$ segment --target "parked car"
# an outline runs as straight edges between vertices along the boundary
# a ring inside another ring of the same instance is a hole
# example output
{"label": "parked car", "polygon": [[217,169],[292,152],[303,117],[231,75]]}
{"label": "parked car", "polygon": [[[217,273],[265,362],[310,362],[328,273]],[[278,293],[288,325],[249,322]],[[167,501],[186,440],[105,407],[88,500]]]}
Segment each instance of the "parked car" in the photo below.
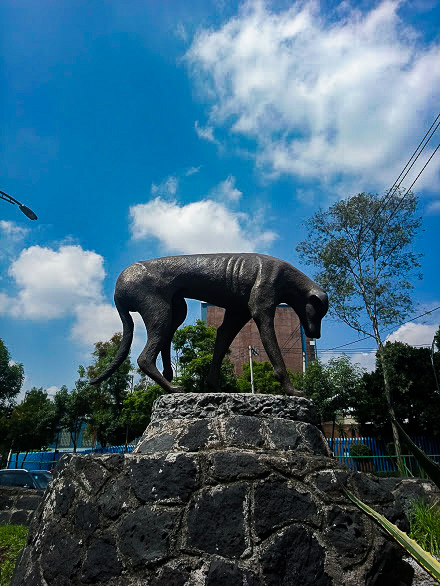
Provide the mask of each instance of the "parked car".
{"label": "parked car", "polygon": [[44,490],[47,486],[52,476],[50,472],[45,470],[31,470],[31,471],[24,469],[0,469],[0,485],[5,486],[29,488],[39,490]]}

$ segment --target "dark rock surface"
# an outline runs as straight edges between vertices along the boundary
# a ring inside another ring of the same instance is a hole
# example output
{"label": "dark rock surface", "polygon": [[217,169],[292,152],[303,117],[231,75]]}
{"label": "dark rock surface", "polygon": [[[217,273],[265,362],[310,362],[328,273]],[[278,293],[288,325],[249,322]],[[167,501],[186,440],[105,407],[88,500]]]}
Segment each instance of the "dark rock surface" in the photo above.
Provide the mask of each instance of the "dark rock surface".
{"label": "dark rock surface", "polygon": [[[82,584],[176,586],[288,586],[411,585],[413,569],[402,560],[402,551],[346,498],[339,483],[343,484],[381,512],[390,511],[401,525],[406,521],[402,508],[408,495],[426,489],[411,481],[395,479],[391,482],[348,470],[330,457],[326,443],[312,422],[281,417],[280,405],[285,404],[287,413],[310,413],[304,399],[263,396],[240,396],[240,402],[249,397],[251,406],[245,403],[241,413],[235,396],[210,396],[205,403],[200,395],[194,395],[194,410],[188,395],[182,395],[183,407],[179,408],[179,396],[162,396],[153,420],[133,454],[66,456],[61,460],[45,498],[32,520],[28,541],[14,575],[12,586],[58,586]],[[165,417],[165,407],[172,406],[170,419]],[[269,415],[272,401],[274,413]]]}
{"label": "dark rock surface", "polygon": [[43,498],[43,491],[18,487],[0,486],[0,524],[25,525],[29,525],[32,516]]}
{"label": "dark rock surface", "polygon": [[312,403],[305,398],[296,397],[292,401],[292,397],[268,395],[257,395],[238,393],[209,393],[205,394],[183,393],[163,395],[156,403],[151,423],[172,419],[202,419],[216,417],[230,417],[234,415],[249,416],[273,419],[274,417],[296,421],[303,421],[317,425],[319,421],[316,411]]}

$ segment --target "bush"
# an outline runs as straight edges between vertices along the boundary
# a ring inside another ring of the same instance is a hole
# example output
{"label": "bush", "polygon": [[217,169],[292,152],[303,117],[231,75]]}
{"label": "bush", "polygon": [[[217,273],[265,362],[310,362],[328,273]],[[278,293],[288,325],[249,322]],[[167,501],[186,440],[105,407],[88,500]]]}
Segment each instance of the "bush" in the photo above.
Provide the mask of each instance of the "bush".
{"label": "bush", "polygon": [[359,457],[363,459],[363,460],[367,460],[367,458],[373,456],[372,451],[366,444],[362,443],[355,443],[351,444],[349,449],[350,457],[355,458]]}
{"label": "bush", "polygon": [[440,556],[440,507],[438,503],[430,504],[423,500],[413,502],[408,513],[410,524],[410,532],[409,536],[413,539],[425,550],[438,557]]}

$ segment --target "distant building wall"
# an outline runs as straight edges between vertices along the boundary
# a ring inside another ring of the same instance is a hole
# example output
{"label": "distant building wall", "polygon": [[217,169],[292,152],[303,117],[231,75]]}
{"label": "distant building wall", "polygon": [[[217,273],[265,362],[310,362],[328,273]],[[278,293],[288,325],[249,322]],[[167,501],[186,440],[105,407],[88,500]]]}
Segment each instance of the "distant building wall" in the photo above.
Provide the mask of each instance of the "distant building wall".
{"label": "distant building wall", "polygon": [[[277,306],[274,323],[275,329],[278,342],[287,368],[293,372],[301,372],[309,361],[315,359],[315,341],[308,338],[305,334],[298,317],[291,307],[285,304]],[[243,364],[249,361],[249,346],[256,348],[260,354],[253,357],[254,361],[268,361],[269,359],[265,351],[255,322],[251,320],[243,328],[231,345],[231,353],[228,358],[234,363],[236,375],[241,373]],[[207,303],[201,302],[201,316],[208,326],[219,327],[223,321],[224,309]]]}

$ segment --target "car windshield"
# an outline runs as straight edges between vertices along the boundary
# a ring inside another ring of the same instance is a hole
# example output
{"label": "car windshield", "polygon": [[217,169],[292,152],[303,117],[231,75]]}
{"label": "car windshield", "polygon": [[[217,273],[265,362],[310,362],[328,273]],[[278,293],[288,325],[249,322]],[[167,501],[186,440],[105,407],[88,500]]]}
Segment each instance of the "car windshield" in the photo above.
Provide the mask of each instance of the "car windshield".
{"label": "car windshield", "polygon": [[46,471],[30,471],[30,473],[34,479],[35,482],[40,489],[45,489],[51,479],[51,475],[50,472]]}

